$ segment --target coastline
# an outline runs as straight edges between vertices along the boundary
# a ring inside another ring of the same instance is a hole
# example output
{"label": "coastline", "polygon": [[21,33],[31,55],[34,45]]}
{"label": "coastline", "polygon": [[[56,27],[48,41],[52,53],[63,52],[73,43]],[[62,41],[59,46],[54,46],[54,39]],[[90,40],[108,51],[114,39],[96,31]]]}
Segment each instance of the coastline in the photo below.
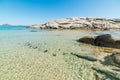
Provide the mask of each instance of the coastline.
{"label": "coastline", "polygon": [[[51,31],[46,30],[42,32],[42,30],[41,30],[37,32],[32,32],[28,29],[23,30],[15,30],[17,29],[10,31],[8,30],[4,31],[0,31],[0,43],[1,47],[0,45],[0,65],[1,69],[0,73],[1,77],[0,78],[1,80],[10,79],[14,80],[18,79],[19,80],[23,79],[28,80],[38,79],[43,80],[51,79],[56,80],[80,80],[81,78],[87,80],[96,80],[96,75],[101,79],[105,77],[108,80],[117,78],[120,79],[120,77],[115,75],[115,78],[107,77],[102,73],[98,73],[100,69],[108,75],[110,76],[109,74],[111,69],[116,69],[116,66],[110,65],[102,64],[107,56],[112,54],[112,52],[120,52],[119,48],[117,49],[95,46],[89,44],[79,43],[76,40],[85,36],[96,36],[103,33],[114,34],[114,36],[118,36],[118,38],[120,34],[116,35],[116,30],[109,31],[102,31],[78,30],[73,29],[73,30],[66,29],[62,30],[56,29],[57,30],[48,29]],[[113,70],[112,71],[114,71],[110,73],[118,72]],[[104,71],[108,70],[108,73],[107,73]]]}
{"label": "coastline", "polygon": [[62,29],[60,30],[65,29],[72,29],[70,30],[75,29],[81,29],[85,30],[83,29],[92,30],[103,30],[116,29],[120,29],[120,20],[118,19],[112,19],[98,18],[81,18],[78,17],[74,18],[70,18],[58,19],[51,21],[41,24],[35,24],[30,26],[26,26],[29,28],[44,29]]}

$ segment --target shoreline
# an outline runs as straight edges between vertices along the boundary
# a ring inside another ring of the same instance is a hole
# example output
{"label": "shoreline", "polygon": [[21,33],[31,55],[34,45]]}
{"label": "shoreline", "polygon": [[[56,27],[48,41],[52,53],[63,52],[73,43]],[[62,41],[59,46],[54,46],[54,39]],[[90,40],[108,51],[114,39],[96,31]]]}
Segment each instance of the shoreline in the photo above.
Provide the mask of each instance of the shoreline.
{"label": "shoreline", "polygon": [[103,30],[116,29],[120,29],[120,19],[112,19],[98,18],[81,18],[77,17],[75,18],[70,18],[58,19],[51,21],[41,24],[36,24],[29,26],[26,27],[28,28],[43,29],[62,29],[60,30],[65,29],[72,29],[70,30],[75,29],[84,29],[91,30],[89,29],[96,30]]}
{"label": "shoreline", "polygon": [[[32,33],[28,31],[20,30],[19,34],[18,31],[14,32],[10,32],[6,34],[4,34],[6,32],[0,32],[0,33],[4,33],[0,36],[1,37],[0,41],[2,46],[0,48],[0,61],[1,73],[0,71],[1,76],[0,78],[1,80],[10,79],[14,80],[18,79],[19,80],[23,79],[28,80],[32,80],[33,78],[43,80],[55,79],[64,80],[79,80],[82,78],[86,80],[96,80],[96,76],[94,75],[100,75],[97,77],[103,78],[104,74],[96,72],[95,68],[96,69],[101,70],[111,70],[111,68],[117,69],[116,68],[116,67],[111,65],[109,66],[105,65],[101,63],[100,62],[104,61],[104,57],[109,56],[107,55],[113,54],[110,52],[115,52],[120,51],[119,49],[117,49],[102,47],[94,46],[89,44],[79,43],[75,41],[80,38],[81,38],[86,35],[90,35],[94,36],[104,31],[98,31],[94,32],[89,30],[85,31],[86,30],[68,30],[64,29],[66,30],[53,30],[46,32],[42,32]],[[110,77],[104,77],[109,80]],[[32,79],[29,78],[33,77],[32,78]]]}

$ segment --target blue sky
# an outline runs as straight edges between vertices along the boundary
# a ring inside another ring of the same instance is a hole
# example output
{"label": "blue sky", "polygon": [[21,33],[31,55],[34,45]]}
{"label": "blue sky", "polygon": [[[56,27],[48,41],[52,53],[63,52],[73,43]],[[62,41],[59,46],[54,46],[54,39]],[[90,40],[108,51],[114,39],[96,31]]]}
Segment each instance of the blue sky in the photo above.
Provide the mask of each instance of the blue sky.
{"label": "blue sky", "polygon": [[97,17],[114,18],[120,18],[120,0],[0,0],[0,24],[2,24],[6,23],[18,25],[29,25],[33,24],[46,22],[52,20],[60,18],[75,17]]}

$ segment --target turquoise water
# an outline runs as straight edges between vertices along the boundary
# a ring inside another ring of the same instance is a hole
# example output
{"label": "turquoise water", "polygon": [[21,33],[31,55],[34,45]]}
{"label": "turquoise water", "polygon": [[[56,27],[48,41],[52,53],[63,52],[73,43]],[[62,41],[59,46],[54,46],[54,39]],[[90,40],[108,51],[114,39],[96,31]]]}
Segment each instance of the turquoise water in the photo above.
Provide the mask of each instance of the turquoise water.
{"label": "turquoise water", "polygon": [[0,30],[23,30],[27,28],[24,26],[0,26]]}
{"label": "turquoise water", "polygon": [[[30,29],[26,28],[26,26],[0,26],[0,45],[3,45],[1,46],[0,47],[2,50],[5,46],[6,47],[10,46],[9,47],[11,46],[11,48],[14,44],[15,46],[19,45],[20,42],[21,44],[25,42],[23,41],[30,41],[39,35],[42,34],[49,32],[48,30],[44,30]],[[7,47],[6,50],[8,49]]]}
{"label": "turquoise water", "polygon": [[[46,30],[30,29],[25,27],[27,26],[0,26],[0,45],[3,45],[1,46],[0,47],[0,51],[1,51],[0,53],[2,53],[1,49],[2,51],[3,49],[6,53],[7,51],[7,50],[12,48],[11,52],[14,48],[12,47],[17,47],[18,45],[21,49],[21,47],[25,47],[24,44],[29,43],[33,43],[34,45],[38,45],[39,43],[43,45],[45,44],[49,44],[45,47],[43,47],[41,46],[43,50],[47,47],[47,48],[49,47],[50,48],[54,48],[55,45],[55,48],[63,47],[62,45],[65,44],[67,45],[64,45],[64,49],[65,48],[70,46],[69,44],[73,45],[74,44],[80,44],[76,42],[76,40],[82,37],[87,36],[96,36],[102,34],[110,34],[115,38],[120,39],[120,30],[116,30],[104,31],[92,31],[76,30]],[[78,46],[75,48],[78,48],[75,52],[79,52],[79,47]],[[82,45],[80,45],[80,48],[86,48]],[[68,44],[65,43],[69,42],[68,43]],[[63,40],[63,44],[62,42]],[[59,46],[56,46],[57,45]]]}
{"label": "turquoise water", "polygon": [[[18,31],[18,32],[22,32],[23,30],[24,33],[29,32],[45,32],[49,30],[44,30],[30,29],[26,28],[26,26],[0,26],[0,31],[1,33],[3,29],[4,32],[2,33],[6,34],[5,31],[7,31],[9,33],[10,30],[11,34],[13,30],[13,33]],[[91,31],[95,34],[110,34],[114,36],[115,37],[120,37],[119,34],[120,36],[120,30],[113,30],[109,31]],[[21,30],[22,31],[20,31],[20,30]],[[9,36],[9,35],[8,34],[8,36]]]}
{"label": "turquoise water", "polygon": [[[96,35],[108,33],[113,35],[114,37],[119,38],[120,36],[120,30],[102,31],[92,31],[72,30],[45,30],[29,29],[24,26],[1,26],[0,29],[0,80],[81,80],[79,79],[88,80],[96,80],[94,74],[95,70],[94,72],[91,67],[97,66],[101,65],[99,67],[104,66],[98,63],[92,63],[83,59],[78,58],[72,55],[71,54],[71,53],[89,55],[97,55],[97,58],[103,58],[104,55],[108,55],[104,52],[103,51],[107,48],[101,48],[90,45],[83,44],[75,42],[78,39],[85,36],[96,36]],[[113,51],[113,49],[108,49],[106,50]]]}
{"label": "turquoise water", "polygon": [[48,31],[46,30],[40,30],[27,28],[27,26],[0,26],[0,30],[7,31],[19,31],[19,30],[32,32],[36,32],[41,31],[39,32]]}

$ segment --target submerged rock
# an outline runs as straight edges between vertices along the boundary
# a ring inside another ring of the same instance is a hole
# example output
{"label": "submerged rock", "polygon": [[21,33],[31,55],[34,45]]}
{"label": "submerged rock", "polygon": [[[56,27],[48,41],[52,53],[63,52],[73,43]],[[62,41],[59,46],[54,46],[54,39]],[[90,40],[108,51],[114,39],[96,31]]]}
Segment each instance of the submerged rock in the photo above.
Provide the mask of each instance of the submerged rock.
{"label": "submerged rock", "polygon": [[44,53],[48,52],[48,50],[44,50]]}
{"label": "submerged rock", "polygon": [[94,37],[86,36],[82,38],[81,38],[78,40],[76,41],[80,42],[92,44],[94,44],[95,37],[94,39]]}
{"label": "submerged rock", "polygon": [[[109,79],[101,78],[103,79],[97,78],[95,79],[98,80],[96,79],[100,80],[110,80],[108,79],[113,80],[120,80],[120,73],[115,72],[108,69],[102,69],[93,67],[92,69],[96,71],[96,72],[106,76],[106,78],[110,78]],[[96,77],[98,77],[97,75]]]}
{"label": "submerged rock", "polygon": [[117,40],[113,38],[110,34],[102,34],[104,35],[100,35],[95,38],[94,44],[98,46],[108,47],[112,48],[116,48],[120,49],[120,40]]}
{"label": "submerged rock", "polygon": [[55,52],[54,54],[53,52],[52,56],[56,56]]}
{"label": "submerged rock", "polygon": [[112,60],[114,63],[115,64],[119,66],[120,68],[120,53],[115,53],[110,56]]}
{"label": "submerged rock", "polygon": [[36,30],[30,30],[30,32],[39,32]]}
{"label": "submerged rock", "polygon": [[104,35],[100,35],[95,38],[94,43],[95,45],[99,46],[110,47],[114,47],[115,41],[110,34],[102,34]]}
{"label": "submerged rock", "polygon": [[99,35],[95,37],[93,37],[87,36],[79,39],[78,42],[82,42],[87,43],[98,46],[105,47],[115,48],[120,49],[120,40],[117,40],[113,38],[110,34],[102,34],[104,35]]}
{"label": "submerged rock", "polygon": [[117,53],[112,53],[112,54],[107,56],[104,58],[104,62],[101,62],[105,65],[111,65],[115,66],[120,67],[120,53],[115,52]]}
{"label": "submerged rock", "polygon": [[97,61],[99,60],[94,57],[95,56],[84,55],[76,54],[72,53],[71,55],[75,56],[79,58],[84,59],[90,61]]}

